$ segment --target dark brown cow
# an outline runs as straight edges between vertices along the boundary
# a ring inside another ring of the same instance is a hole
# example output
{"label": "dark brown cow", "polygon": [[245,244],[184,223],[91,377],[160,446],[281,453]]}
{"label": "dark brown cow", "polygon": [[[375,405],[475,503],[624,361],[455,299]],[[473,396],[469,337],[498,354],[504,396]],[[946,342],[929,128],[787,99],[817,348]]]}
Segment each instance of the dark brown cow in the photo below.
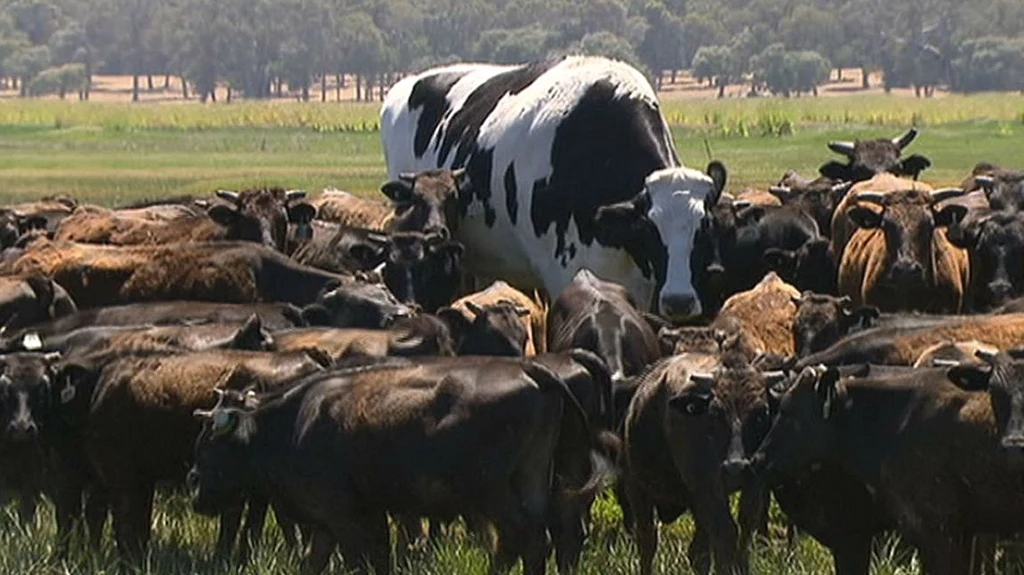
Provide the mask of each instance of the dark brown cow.
{"label": "dark brown cow", "polygon": [[255,242],[282,251],[287,250],[288,222],[295,222],[297,227],[296,235],[301,238],[311,236],[309,224],[315,213],[314,207],[303,201],[306,192],[277,188],[245,190],[241,192],[218,190],[217,195],[223,202],[214,203],[205,214],[199,214],[173,219],[141,217],[137,211],[121,212],[92,207],[82,207],[60,224],[54,235],[57,240],[120,245],[163,244],[183,242],[203,242],[225,240],[239,240]]}
{"label": "dark brown cow", "polygon": [[398,179],[386,182],[380,190],[393,202],[395,210],[395,221],[393,229],[397,231],[421,231],[425,233],[440,233],[444,238],[451,237],[453,231],[452,227],[458,223],[457,212],[463,209],[459,203],[460,195],[471,186],[465,169],[438,169],[412,173],[401,173]]}
{"label": "dark brown cow", "polygon": [[369,229],[349,227],[333,223],[314,220],[311,225],[313,230],[311,238],[289,252],[292,258],[298,263],[338,274],[351,274],[357,271],[369,271],[379,266],[387,259],[390,240],[388,235]]}
{"label": "dark brown cow", "polygon": [[0,276],[0,336],[9,335],[16,330],[35,323],[56,319],[75,313],[77,309],[75,302],[59,284],[41,274],[23,274],[14,276]]}
{"label": "dark brown cow", "polygon": [[[190,299],[231,303],[286,302],[298,305],[319,304],[327,306],[320,325],[382,327],[399,315],[410,315],[411,311],[399,302],[383,287],[301,265],[274,250],[247,242],[218,242],[174,245],[113,247],[63,242],[37,242],[16,261],[7,265],[7,271],[41,273],[62,284],[82,308],[146,301]],[[330,306],[326,300],[340,302],[343,296],[348,307]],[[338,313],[352,316],[345,320]]]}
{"label": "dark brown cow", "polygon": [[[723,365],[710,374],[695,371],[683,355],[662,360],[641,376],[639,386],[626,418],[624,481],[630,508],[635,520],[633,529],[640,555],[640,574],[651,574],[657,542],[656,510],[660,521],[670,523],[688,509],[693,511],[696,532],[688,551],[691,565],[697,573],[708,574],[714,557],[715,572],[724,575],[746,569],[748,545],[767,502],[764,486],[739,475],[745,457],[754,450],[770,427],[769,388],[784,376],[781,372],[761,374],[744,360],[730,356],[723,358]],[[731,516],[728,494],[743,489],[740,505],[740,534]]]}
{"label": "dark brown cow", "polygon": [[41,493],[51,491],[53,484],[48,479],[48,472],[52,471],[52,453],[48,450],[45,439],[48,429],[51,386],[55,385],[56,366],[61,354],[15,353],[0,356],[0,480],[5,488],[15,491],[19,499],[17,510],[20,523],[27,528],[33,521]]}
{"label": "dark brown cow", "polygon": [[461,355],[523,355],[530,356],[546,351],[546,331],[547,305],[535,291],[533,300],[503,281],[496,281],[485,289],[461,298],[448,307],[438,310],[438,315],[448,323],[456,343],[456,350]]}
{"label": "dark brown cow", "polygon": [[966,215],[966,207],[954,204],[945,206],[940,210],[933,206],[946,197],[963,194],[961,189],[951,189],[928,193],[912,190],[884,193],[862,192],[856,194],[856,199],[873,205],[853,205],[846,213],[859,228],[851,237],[840,261],[838,285],[840,295],[850,296],[854,306],[873,305],[884,311],[918,310],[942,313],[957,313],[962,310],[970,275],[967,251],[950,244],[944,228]]}
{"label": "dark brown cow", "polygon": [[794,172],[787,172],[779,183],[769,188],[769,192],[779,199],[782,205],[791,205],[809,216],[817,223],[820,233],[826,237],[830,237],[832,217],[837,207],[851,188],[854,182],[843,182],[834,180],[830,178],[820,177],[814,180],[805,180],[801,178]]}
{"label": "dark brown cow", "polygon": [[903,375],[843,380],[835,368],[807,368],[781,400],[779,417],[751,460],[754,470],[799,477],[818,463],[840,467],[875,494],[875,499],[895,521],[904,539],[918,548],[925,573],[939,575],[969,573],[971,561],[971,536],[980,533],[1011,533],[1024,529],[1024,478],[1002,449],[999,430],[1007,428],[1007,413],[999,407],[1002,402],[994,395],[966,391],[948,382],[946,370],[918,369]]}
{"label": "dark brown cow", "polygon": [[401,302],[411,305],[416,304],[424,311],[431,313],[451,303],[457,294],[463,278],[461,260],[464,249],[462,244],[448,239],[437,233],[424,234],[420,232],[394,232],[390,238],[390,247],[382,273],[384,283]]}
{"label": "dark brown cow", "polygon": [[829,149],[838,154],[846,156],[848,160],[846,164],[834,161],[829,162],[818,168],[821,175],[838,181],[849,182],[858,182],[870,179],[876,175],[888,172],[900,176],[909,176],[916,180],[921,172],[932,164],[926,157],[916,154],[901,159],[902,152],[917,136],[917,130],[912,128],[904,134],[892,139],[880,138],[871,140],[839,141],[828,142]]}
{"label": "dark brown cow", "polygon": [[967,192],[982,190],[992,209],[1017,211],[1024,207],[1024,171],[1003,169],[987,164],[980,164],[974,168],[973,174],[964,180],[961,186]]}
{"label": "dark brown cow", "polygon": [[46,196],[39,200],[4,206],[0,209],[0,213],[9,213],[19,222],[30,228],[41,227],[51,234],[63,219],[71,214],[78,206],[78,201],[66,195]]}
{"label": "dark brown cow", "polygon": [[[387,513],[447,519],[465,515],[494,523],[500,537],[491,570],[502,573],[521,557],[526,575],[545,573],[547,515],[559,456],[587,460],[594,446],[585,413],[564,382],[541,364],[529,361],[481,361],[475,358],[408,365],[406,361],[311,376],[277,396],[226,393],[211,413],[196,446],[196,466],[191,474],[198,491],[194,507],[201,513],[215,513],[237,500],[239,494],[255,491],[292,509],[296,518],[313,527],[312,548],[303,565],[303,573],[321,573],[338,543],[350,568],[369,567],[381,575],[392,573]],[[569,486],[576,490],[591,491],[593,481]],[[566,433],[566,425],[574,425],[579,431]]]}
{"label": "dark brown cow", "polygon": [[802,357],[826,349],[847,334],[862,318],[854,312],[851,299],[847,296],[839,297],[805,291],[793,299],[797,307],[792,329],[795,356]]}
{"label": "dark brown cow", "polygon": [[1010,211],[978,210],[948,229],[948,238],[953,245],[967,249],[970,257],[971,283],[969,308],[976,311],[985,312],[1006,304],[1009,300],[1024,295],[1024,268],[1021,264],[1024,259],[1024,212]]}
{"label": "dark brown cow", "polygon": [[[58,449],[66,462],[85,461],[93,476],[70,478],[57,499],[58,517],[72,518],[81,489],[94,479],[110,499],[117,548],[125,559],[138,560],[148,543],[155,482],[183,479],[192,459],[194,442],[202,424],[192,414],[197,409],[208,409],[216,403],[214,388],[242,376],[246,381],[232,385],[270,387],[323,368],[305,353],[276,353],[218,350],[185,354],[103,354],[67,361],[60,367],[59,385],[54,394],[55,409],[63,425]],[[241,510],[241,505],[225,513],[217,546],[219,555],[226,555],[232,548]],[[70,523],[58,524],[60,539],[65,539]]]}

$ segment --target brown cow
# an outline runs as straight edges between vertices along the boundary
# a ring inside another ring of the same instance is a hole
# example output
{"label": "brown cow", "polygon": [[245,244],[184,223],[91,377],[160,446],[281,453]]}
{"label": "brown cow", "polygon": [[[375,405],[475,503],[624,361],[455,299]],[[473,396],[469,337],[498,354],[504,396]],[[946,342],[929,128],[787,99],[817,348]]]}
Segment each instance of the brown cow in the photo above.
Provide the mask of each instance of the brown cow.
{"label": "brown cow", "polygon": [[951,244],[942,228],[960,220],[966,213],[967,207],[950,203],[937,210],[935,204],[948,197],[962,195],[962,189],[948,189],[929,193],[918,190],[904,190],[887,193],[862,192],[852,195],[860,203],[847,209],[847,215],[860,229],[853,233],[840,261],[838,282],[839,294],[850,296],[854,306],[873,305],[883,311],[918,310],[942,313],[956,313],[962,310],[970,276],[968,252]]}
{"label": "brown cow", "polygon": [[993,356],[1001,350],[991,345],[975,340],[965,341],[939,343],[925,350],[914,363],[912,367],[938,367],[968,363],[985,363],[978,354]]}
{"label": "brown cow", "polygon": [[316,210],[316,219],[336,223],[345,227],[366,229],[381,232],[391,231],[394,224],[394,209],[390,202],[380,199],[363,197],[344,191],[333,188],[327,188],[319,195],[313,198],[309,202]]}
{"label": "brown cow", "polygon": [[485,289],[459,299],[449,307],[440,309],[437,314],[448,323],[456,343],[457,352],[461,355],[521,355],[532,356],[546,351],[546,327],[547,305],[536,291],[533,300],[503,281],[496,281]]}
{"label": "brown cow", "polygon": [[241,192],[218,190],[217,195],[223,202],[214,203],[205,214],[198,214],[170,220],[158,218],[140,217],[137,209],[127,213],[87,207],[82,207],[60,225],[53,236],[58,240],[121,245],[156,244],[226,240],[252,241],[282,251],[287,248],[288,222],[296,222],[298,226],[297,236],[301,238],[311,235],[309,224],[315,213],[314,207],[303,201],[306,192],[298,190],[285,191],[281,188],[246,189]]}
{"label": "brown cow", "polygon": [[324,328],[320,327],[288,329],[275,332],[272,337],[274,349],[278,351],[298,351],[317,350],[334,362],[347,358],[361,358],[395,356],[421,356],[425,355],[454,356],[453,344],[446,324],[433,316],[423,315],[414,318],[402,319],[386,330]]}
{"label": "brown cow", "polygon": [[871,208],[871,203],[861,201],[857,196],[862,192],[872,192],[885,194],[898,191],[917,190],[924,192],[934,191],[932,187],[924,183],[897,177],[891,174],[883,173],[864,181],[854,184],[836,207],[831,218],[830,227],[830,249],[836,262],[840,262],[845,249],[851,237],[858,229],[856,223],[850,219],[848,213],[851,208],[858,205],[864,205]]}
{"label": "brown cow", "polygon": [[[138,560],[148,543],[155,482],[184,479],[201,425],[192,413],[197,409],[208,409],[216,403],[215,388],[243,375],[246,381],[234,385],[270,387],[323,368],[305,353],[278,353],[220,350],[179,355],[157,354],[102,354],[64,362],[57,379],[62,384],[54,391],[55,411],[60,421],[72,423],[58,432],[61,459],[68,463],[85,460],[94,477],[79,477],[62,488],[68,490],[57,497],[58,517],[72,517],[75,511],[63,508],[82,496],[76,491],[93,479],[109,497],[118,550],[123,558]],[[221,536],[216,547],[222,556],[231,550],[237,527],[239,507],[222,516]],[[62,541],[70,524],[58,525]]]}
{"label": "brown cow", "polygon": [[34,273],[27,273],[11,276],[0,276],[0,335],[8,335],[16,330],[35,323],[57,319],[74,313],[78,310],[76,303],[60,285],[42,274]]}
{"label": "brown cow", "polygon": [[[664,523],[670,523],[688,509],[692,510],[697,529],[688,551],[691,565],[697,573],[708,574],[714,556],[715,572],[724,575],[745,570],[747,548],[767,501],[764,485],[736,474],[747,453],[752,453],[770,427],[769,388],[782,379],[783,373],[760,373],[742,359],[724,357],[721,366],[711,373],[696,371],[685,356],[674,356],[661,361],[643,375],[626,418],[625,439],[624,487],[635,522],[633,529],[640,555],[640,574],[651,574],[657,542],[655,515]],[[741,488],[743,492],[740,504],[740,534],[731,516],[728,494]]]}
{"label": "brown cow", "polygon": [[739,323],[741,329],[758,352],[789,356],[795,354],[792,333],[796,310],[794,299],[800,296],[800,292],[794,287],[786,283],[774,272],[769,272],[753,289],[733,295],[726,301],[719,315],[712,324],[712,328],[727,328],[721,323],[730,319]]}
{"label": "brown cow", "polygon": [[336,294],[344,292],[360,301],[350,300],[349,310],[333,310],[361,314],[373,311],[360,326],[381,327],[399,315],[411,315],[411,310],[396,301],[385,288],[298,264],[274,250],[247,242],[218,242],[174,245],[114,247],[64,242],[37,242],[18,259],[7,265],[5,271],[19,273],[41,273],[62,284],[82,308],[146,301],[194,300],[244,303],[265,302],[285,302],[301,305],[323,302],[328,292]]}

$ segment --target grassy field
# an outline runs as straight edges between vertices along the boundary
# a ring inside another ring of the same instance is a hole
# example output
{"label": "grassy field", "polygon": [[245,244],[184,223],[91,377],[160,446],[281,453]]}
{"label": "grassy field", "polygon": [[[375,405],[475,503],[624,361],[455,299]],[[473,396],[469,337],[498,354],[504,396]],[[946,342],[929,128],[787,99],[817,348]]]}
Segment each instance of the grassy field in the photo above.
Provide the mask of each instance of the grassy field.
{"label": "grassy field", "polygon": [[[327,185],[371,194],[385,178],[375,104],[257,103],[160,105],[7,100],[0,102],[0,204],[61,192],[108,205],[135,199],[265,184],[276,184],[315,192]],[[957,184],[976,162],[983,160],[1020,167],[1024,145],[1024,97],[1013,95],[949,96],[932,100],[874,95],[780,100],[723,100],[666,99],[664,105],[681,156],[687,165],[702,166],[708,161],[707,148],[730,169],[730,191],[772,183],[788,168],[812,176],[820,164],[836,157],[824,146],[828,140],[895,136],[913,124],[922,130],[911,150],[929,156],[935,165],[922,178],[935,185]],[[216,527],[213,521],[190,514],[185,496],[161,496],[154,521],[155,531],[147,573],[293,573],[298,562],[273,527],[267,529],[268,541],[248,568],[216,566],[209,562]],[[80,553],[65,565],[48,562],[54,530],[51,507],[46,506],[34,527],[23,531],[0,512],[0,573],[74,574],[113,572],[115,561],[109,537],[101,554]],[[636,551],[619,527],[618,509],[606,499],[594,511],[594,530],[580,569],[581,575],[635,572]],[[785,545],[776,516],[771,541],[754,551],[753,574],[815,574],[831,572],[830,554],[807,538],[791,550]],[[437,575],[486,573],[486,554],[457,535],[440,541],[399,567],[400,573]],[[658,556],[658,573],[689,573],[685,552],[694,528],[688,517],[664,529]],[[895,562],[890,544],[875,558],[874,574],[917,573],[915,562]]]}

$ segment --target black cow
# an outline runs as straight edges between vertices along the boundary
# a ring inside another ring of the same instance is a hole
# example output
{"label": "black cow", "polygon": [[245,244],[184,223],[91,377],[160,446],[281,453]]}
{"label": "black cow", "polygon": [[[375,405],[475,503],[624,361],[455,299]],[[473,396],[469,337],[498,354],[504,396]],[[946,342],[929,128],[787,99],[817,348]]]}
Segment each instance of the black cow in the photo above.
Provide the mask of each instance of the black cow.
{"label": "black cow", "polygon": [[931,161],[917,153],[901,159],[902,152],[916,137],[918,133],[916,129],[912,128],[903,135],[892,139],[881,138],[872,140],[857,140],[853,142],[841,141],[830,141],[827,146],[834,152],[845,156],[849,159],[846,164],[834,161],[829,162],[818,168],[821,175],[838,181],[849,182],[858,182],[870,179],[877,174],[889,172],[899,176],[907,176],[917,179],[920,173],[931,165]]}
{"label": "black cow", "polygon": [[384,283],[400,302],[411,305],[416,304],[424,311],[431,313],[452,302],[456,297],[461,280],[461,259],[464,249],[461,243],[446,239],[442,235],[435,233],[407,232],[393,232],[390,238],[382,274]]}
{"label": "black cow", "polygon": [[992,211],[950,228],[947,236],[954,245],[968,249],[970,259],[971,287],[969,291],[970,307],[976,311],[987,311],[1005,304],[1011,299],[1024,295],[1024,268],[1021,264],[1024,259],[1024,213],[1013,211]]}
{"label": "black cow", "polygon": [[814,219],[821,234],[826,237],[830,237],[832,217],[837,207],[850,189],[854,182],[840,182],[830,178],[820,177],[814,180],[805,180],[792,171],[786,173],[777,184],[769,188],[769,192],[780,200],[783,205],[790,205]]}
{"label": "black cow", "polygon": [[16,353],[0,355],[0,480],[5,488],[15,491],[19,498],[18,515],[23,527],[32,524],[41,493],[50,491],[52,484],[48,480],[48,472],[52,470],[51,454],[45,440],[50,412],[50,395],[60,354]]}
{"label": "black cow", "polygon": [[[502,573],[522,556],[527,575],[543,574],[547,552],[545,529],[556,455],[587,459],[592,447],[586,414],[565,384],[551,371],[532,361],[473,361],[462,364],[442,361],[417,365],[404,361],[308,377],[282,393],[270,395],[225,392],[215,408],[209,412],[196,446],[196,465],[190,474],[198,492],[193,506],[201,513],[216,513],[245,493],[258,492],[288,508],[295,518],[313,527],[312,548],[303,565],[304,574],[323,571],[335,546],[340,544],[349,568],[371,567],[379,574],[391,573],[390,545],[386,513],[447,519],[461,515],[488,520],[496,526],[500,538],[492,569]],[[565,434],[565,421],[575,421],[579,432]],[[572,485],[574,489],[590,490],[591,485]]]}
{"label": "black cow", "polygon": [[211,219],[233,231],[228,240],[237,237],[258,238],[263,245],[274,248],[282,252],[286,250],[288,237],[288,223],[292,222],[298,225],[297,237],[304,238],[313,235],[309,224],[315,215],[315,209],[304,200],[306,193],[300,190],[285,190],[281,188],[269,188],[237,191],[221,190],[216,191],[217,197],[228,202],[224,204],[219,203],[211,206],[207,212]]}

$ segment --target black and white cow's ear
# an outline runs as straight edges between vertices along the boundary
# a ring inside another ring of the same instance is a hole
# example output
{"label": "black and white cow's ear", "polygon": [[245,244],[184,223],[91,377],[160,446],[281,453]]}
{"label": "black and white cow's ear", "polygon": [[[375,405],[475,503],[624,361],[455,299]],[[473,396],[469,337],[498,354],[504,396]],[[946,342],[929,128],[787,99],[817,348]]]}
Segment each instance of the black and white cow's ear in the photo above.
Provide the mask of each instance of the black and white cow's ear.
{"label": "black and white cow's ear", "polygon": [[638,197],[630,200],[600,207],[596,212],[595,221],[598,240],[603,244],[615,247],[621,247],[631,236],[640,218],[646,217],[646,213],[640,196],[647,196],[642,192]]}
{"label": "black and white cow's ear", "polygon": [[397,204],[406,204],[412,201],[413,191],[413,182],[403,179],[399,179],[386,182],[381,187],[381,192],[393,202]]}
{"label": "black and white cow's ear", "polygon": [[727,180],[727,171],[723,163],[717,160],[713,160],[708,165],[706,169],[707,176],[710,176],[714,184],[713,188],[706,201],[710,205],[716,205],[720,197],[726,186]]}

